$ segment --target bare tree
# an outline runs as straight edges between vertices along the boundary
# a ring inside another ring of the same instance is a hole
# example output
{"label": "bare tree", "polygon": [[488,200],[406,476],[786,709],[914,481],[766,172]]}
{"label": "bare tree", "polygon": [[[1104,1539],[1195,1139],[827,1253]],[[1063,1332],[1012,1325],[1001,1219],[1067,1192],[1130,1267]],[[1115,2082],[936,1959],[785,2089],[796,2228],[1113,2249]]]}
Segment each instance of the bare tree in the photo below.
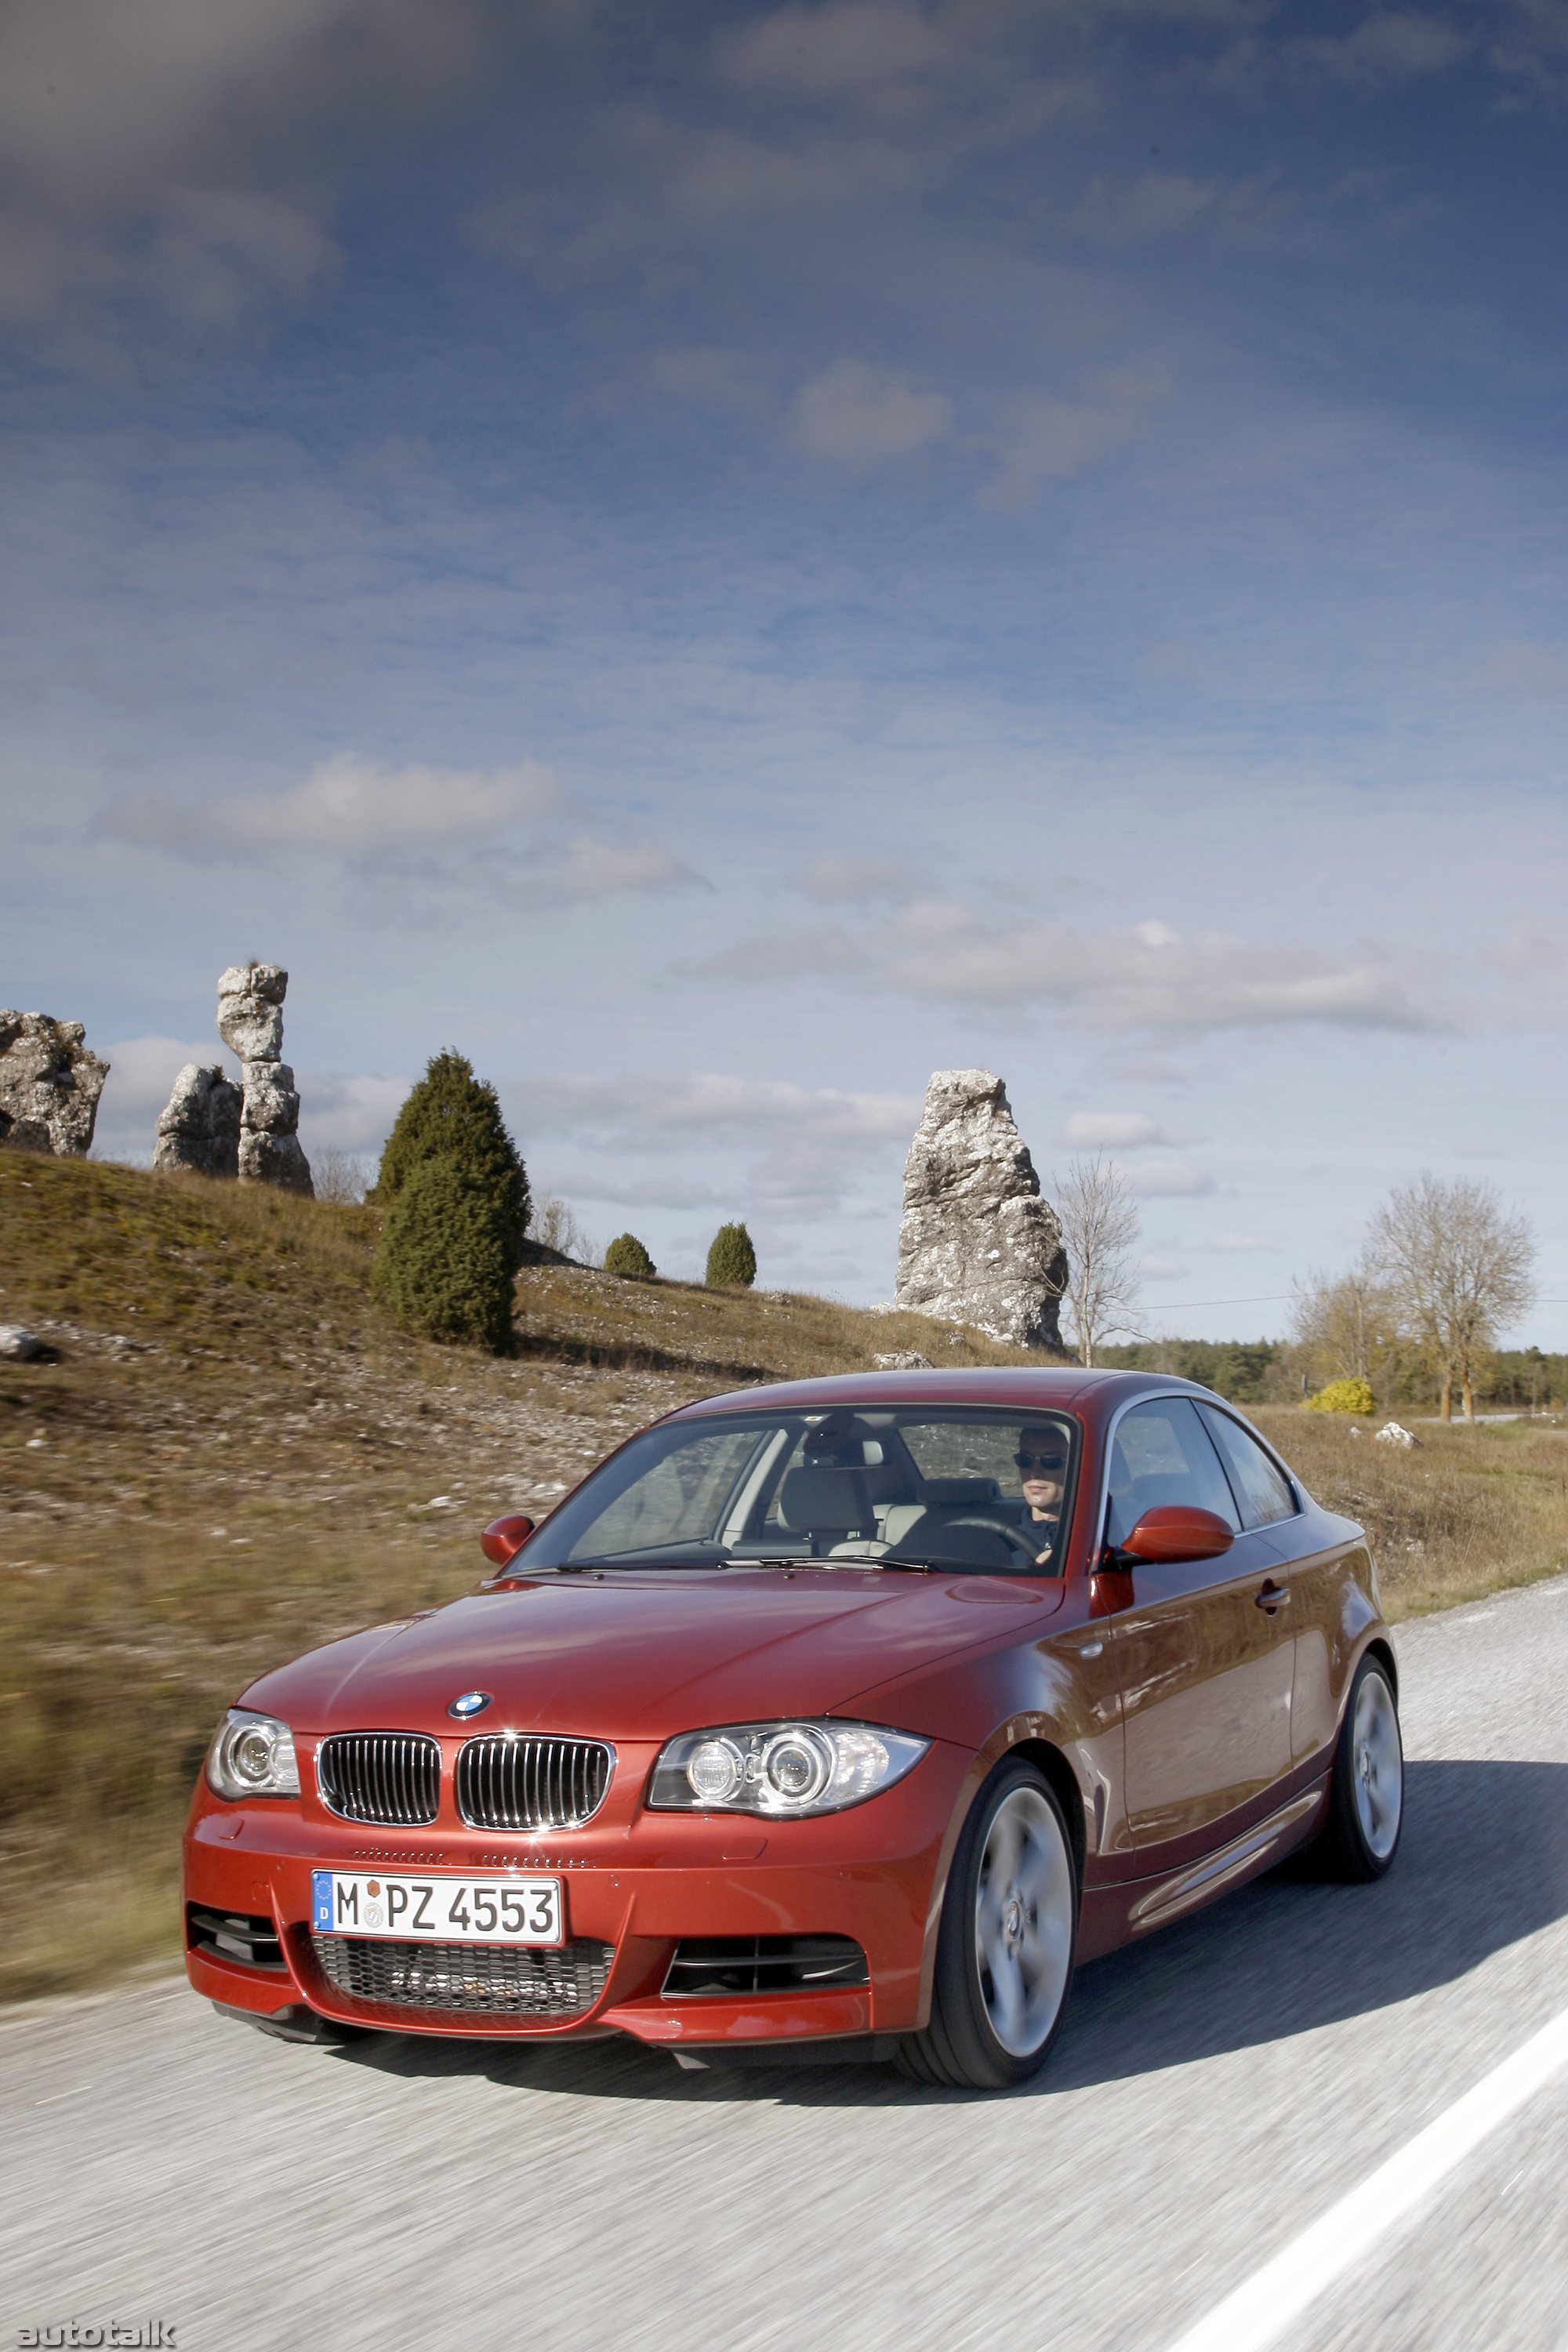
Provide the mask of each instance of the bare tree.
{"label": "bare tree", "polygon": [[1403,1329],[1394,1292],[1364,1258],[1347,1274],[1334,1276],[1316,1268],[1292,1285],[1291,1330],[1318,1384],[1337,1378],[1362,1378],[1381,1396],[1387,1396],[1391,1374],[1396,1370]]}
{"label": "bare tree", "polygon": [[1429,1351],[1441,1374],[1441,1419],[1451,1421],[1454,1381],[1459,1381],[1466,1422],[1475,1421],[1474,1374],[1479,1361],[1493,1346],[1497,1333],[1524,1312],[1535,1298],[1535,1243],[1529,1221],[1521,1214],[1507,1215],[1493,1187],[1459,1179],[1447,1184],[1425,1171],[1415,1184],[1394,1190],[1373,1220],[1368,1258],[1385,1279],[1402,1314]]}
{"label": "bare tree", "polygon": [[1098,1153],[1091,1159],[1073,1159],[1064,1178],[1052,1177],[1053,1203],[1060,1221],[1068,1265],[1066,1292],[1075,1347],[1083,1365],[1092,1366],[1095,1349],[1117,1332],[1131,1329],[1129,1318],[1136,1307],[1139,1286],[1134,1255],[1141,1223],[1129,1177],[1113,1163]]}
{"label": "bare tree", "polygon": [[337,1205],[356,1205],[363,1201],[366,1189],[365,1178],[360,1162],[334,1145],[330,1144],[315,1152],[310,1165],[316,1200]]}
{"label": "bare tree", "polygon": [[599,1253],[578,1223],[575,1213],[565,1201],[557,1196],[548,1196],[532,1202],[528,1230],[530,1238],[552,1252],[584,1265],[597,1265]]}

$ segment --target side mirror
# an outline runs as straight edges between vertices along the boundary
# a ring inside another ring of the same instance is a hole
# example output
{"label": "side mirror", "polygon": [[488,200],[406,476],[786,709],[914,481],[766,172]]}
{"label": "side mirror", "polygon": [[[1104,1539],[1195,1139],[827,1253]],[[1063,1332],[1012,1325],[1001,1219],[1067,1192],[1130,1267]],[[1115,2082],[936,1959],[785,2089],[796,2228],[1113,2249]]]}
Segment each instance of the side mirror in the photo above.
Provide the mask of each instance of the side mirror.
{"label": "side mirror", "polygon": [[1120,1558],[1152,1564],[1179,1564],[1218,1557],[1232,1548],[1235,1533],[1220,1516],[1202,1508],[1183,1505],[1165,1505],[1152,1507],[1142,1515],[1121,1547]]}
{"label": "side mirror", "polygon": [[486,1559],[498,1568],[505,1569],[534,1530],[534,1522],[521,1514],[500,1516],[485,1528],[479,1538],[481,1549]]}

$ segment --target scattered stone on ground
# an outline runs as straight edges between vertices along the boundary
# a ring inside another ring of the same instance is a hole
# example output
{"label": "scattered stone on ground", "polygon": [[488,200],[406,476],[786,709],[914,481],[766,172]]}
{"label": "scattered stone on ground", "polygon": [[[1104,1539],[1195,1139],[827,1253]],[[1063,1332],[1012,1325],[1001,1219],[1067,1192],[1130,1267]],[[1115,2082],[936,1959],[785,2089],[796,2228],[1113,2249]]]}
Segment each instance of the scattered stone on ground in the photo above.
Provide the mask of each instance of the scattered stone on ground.
{"label": "scattered stone on ground", "polygon": [[311,1173],[297,1133],[300,1106],[291,1067],[282,1062],[283,1007],[289,973],[275,965],[254,963],[226,970],[219,979],[217,1024],[221,1035],[241,1062],[244,1082],[237,1159],[238,1178],[313,1194]]}
{"label": "scattered stone on ground", "polygon": [[242,1104],[242,1089],[226,1077],[221,1065],[205,1066],[193,1063],[184,1066],[177,1076],[168,1105],[159,1118],[153,1165],[156,1170],[192,1169],[216,1177],[237,1177]]}
{"label": "scattered stone on ground", "polygon": [[0,1325],[0,1358],[28,1362],[42,1353],[45,1343],[26,1327],[14,1325]]}
{"label": "scattered stone on ground", "polygon": [[1378,1441],[1408,1450],[1419,1447],[1422,1442],[1395,1420],[1392,1419],[1374,1433]]}
{"label": "scattered stone on ground", "polygon": [[92,1143],[98,1102],[110,1066],[85,1047],[82,1023],[61,1023],[37,1012],[0,1011],[0,1142],[58,1156],[86,1155]]}
{"label": "scattered stone on ground", "polygon": [[1060,1351],[1059,1307],[1068,1271],[1059,1221],[1045,1199],[1027,1149],[1017,1132],[1002,1079],[984,1070],[935,1072],[906,1163],[895,1301],[899,1307],[970,1323],[996,1340]]}
{"label": "scattered stone on ground", "polygon": [[934,1369],[931,1360],[917,1351],[900,1350],[876,1354],[872,1360],[878,1369],[904,1370]]}

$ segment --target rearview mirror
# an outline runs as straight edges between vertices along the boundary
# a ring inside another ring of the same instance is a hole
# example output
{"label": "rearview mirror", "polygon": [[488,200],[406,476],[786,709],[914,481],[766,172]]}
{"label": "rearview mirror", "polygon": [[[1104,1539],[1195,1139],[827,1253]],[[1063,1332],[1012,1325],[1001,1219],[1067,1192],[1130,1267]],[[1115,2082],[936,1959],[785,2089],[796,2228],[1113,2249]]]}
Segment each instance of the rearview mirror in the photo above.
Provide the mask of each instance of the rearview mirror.
{"label": "rearview mirror", "polygon": [[1233,1546],[1234,1531],[1216,1513],[1183,1504],[1153,1507],[1143,1513],[1121,1547],[1121,1556],[1151,1564],[1178,1564],[1218,1557]]}
{"label": "rearview mirror", "polygon": [[534,1530],[534,1522],[520,1513],[499,1517],[485,1528],[479,1538],[481,1549],[486,1559],[498,1568],[506,1568]]}

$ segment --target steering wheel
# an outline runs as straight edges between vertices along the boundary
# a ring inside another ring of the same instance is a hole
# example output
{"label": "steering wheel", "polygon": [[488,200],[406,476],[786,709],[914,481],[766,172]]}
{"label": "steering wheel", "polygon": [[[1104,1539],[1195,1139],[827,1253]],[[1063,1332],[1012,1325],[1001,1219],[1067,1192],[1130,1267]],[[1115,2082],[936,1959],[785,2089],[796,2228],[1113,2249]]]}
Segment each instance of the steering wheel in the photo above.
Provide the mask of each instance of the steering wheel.
{"label": "steering wheel", "polygon": [[1054,1534],[1048,1546],[1032,1538],[1009,1521],[974,1513],[945,1522],[948,1528],[973,1527],[1000,1535],[1017,1555],[1017,1564],[1033,1569],[1039,1565],[1038,1555],[1041,1550],[1054,1554],[1056,1540]]}

